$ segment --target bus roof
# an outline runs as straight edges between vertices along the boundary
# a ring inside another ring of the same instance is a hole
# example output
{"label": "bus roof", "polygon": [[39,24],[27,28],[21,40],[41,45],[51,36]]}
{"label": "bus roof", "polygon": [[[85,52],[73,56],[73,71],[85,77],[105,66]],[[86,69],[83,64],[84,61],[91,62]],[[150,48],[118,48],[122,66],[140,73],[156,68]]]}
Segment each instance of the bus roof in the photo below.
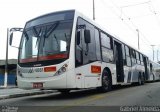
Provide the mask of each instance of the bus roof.
{"label": "bus roof", "polygon": [[41,15],[30,20],[25,23],[29,23],[29,22],[34,20],[37,19],[47,16],[53,15],[54,14],[65,13],[69,13],[73,12],[74,14],[75,10],[74,9],[72,10],[66,10],[53,12],[42,15]]}

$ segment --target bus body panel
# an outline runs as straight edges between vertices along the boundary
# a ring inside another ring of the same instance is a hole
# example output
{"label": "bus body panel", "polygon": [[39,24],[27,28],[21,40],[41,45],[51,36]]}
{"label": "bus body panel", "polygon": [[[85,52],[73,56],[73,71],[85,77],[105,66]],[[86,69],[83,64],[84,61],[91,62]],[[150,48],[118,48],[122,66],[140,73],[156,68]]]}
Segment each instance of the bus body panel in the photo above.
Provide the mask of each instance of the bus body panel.
{"label": "bus body panel", "polygon": [[131,83],[131,67],[125,66],[124,67],[124,83],[126,84]]}
{"label": "bus body panel", "polygon": [[96,62],[92,63],[78,67],[76,68],[75,72],[76,78],[76,82],[77,88],[83,88],[96,87],[100,86],[100,83],[101,71],[97,71],[97,73],[93,73],[91,69],[91,67],[96,66],[94,67],[98,67],[102,69],[101,66],[100,62]]}
{"label": "bus body panel", "polygon": [[131,77],[132,81],[130,82],[138,82],[139,75],[143,75],[144,71],[144,66],[136,64],[136,66],[135,64],[132,68],[132,73],[131,71],[132,75],[132,79]]}

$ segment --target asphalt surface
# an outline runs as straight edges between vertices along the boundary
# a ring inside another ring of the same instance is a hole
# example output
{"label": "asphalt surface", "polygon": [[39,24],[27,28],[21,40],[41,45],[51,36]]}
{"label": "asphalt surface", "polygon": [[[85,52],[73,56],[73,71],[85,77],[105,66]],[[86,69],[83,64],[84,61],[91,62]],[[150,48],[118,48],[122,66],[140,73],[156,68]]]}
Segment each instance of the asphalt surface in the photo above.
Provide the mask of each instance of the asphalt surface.
{"label": "asphalt surface", "polygon": [[[0,100],[0,105],[4,107],[2,108],[8,108],[3,106],[19,107],[19,110],[24,111],[41,111],[45,112],[54,111],[59,112],[57,111],[68,112],[77,111],[82,109],[88,112],[100,111],[103,112],[103,111],[107,112],[108,108],[109,108],[115,112],[121,108],[121,112],[123,110],[122,106],[135,106],[133,107],[140,106],[160,106],[160,82],[155,82],[153,83],[146,83],[145,85],[141,86],[130,86],[114,87],[114,89],[110,92],[104,93],[100,93],[95,90],[96,89],[89,90],[77,91],[73,91],[69,94],[67,95],[63,95],[58,92],[42,95],[38,95],[22,97],[9,99]],[[135,109],[137,108],[133,108],[131,109]],[[160,111],[160,108],[159,110],[156,111]],[[118,109],[116,110],[113,109]]]}
{"label": "asphalt surface", "polygon": [[13,98],[21,97],[28,96],[36,95],[47,94],[57,92],[56,90],[43,90],[37,89],[27,90],[16,88],[2,88],[4,89],[0,89],[0,100],[8,99]]}

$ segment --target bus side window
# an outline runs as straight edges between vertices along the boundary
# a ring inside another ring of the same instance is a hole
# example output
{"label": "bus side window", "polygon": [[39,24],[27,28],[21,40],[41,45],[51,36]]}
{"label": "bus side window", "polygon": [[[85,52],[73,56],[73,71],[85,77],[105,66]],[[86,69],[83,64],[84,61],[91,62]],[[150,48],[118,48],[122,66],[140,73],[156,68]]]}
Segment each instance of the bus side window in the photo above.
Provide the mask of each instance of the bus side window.
{"label": "bus side window", "polygon": [[135,65],[136,63],[136,58],[135,51],[136,50],[132,49],[132,61]]}
{"label": "bus side window", "polygon": [[112,38],[110,37],[106,34],[102,32],[100,33],[101,35],[101,44],[102,54],[102,58],[104,62],[113,62],[113,50],[111,46],[113,46],[111,44]]}
{"label": "bus side window", "polygon": [[143,61],[143,57],[141,53],[140,55],[141,65],[144,65]]}
{"label": "bus side window", "polygon": [[130,50],[128,46],[125,46],[126,53],[127,65],[127,66],[131,66],[131,59],[130,54]]}
{"label": "bus side window", "polygon": [[79,18],[77,22],[76,36],[76,43],[75,48],[76,46],[75,57],[75,66],[77,67],[82,65],[83,63],[83,57],[82,44],[81,39],[82,41],[82,29],[83,28],[79,27],[82,23],[82,22]]}
{"label": "bus side window", "polygon": [[137,64],[140,64],[140,59],[139,54],[140,53],[136,52],[136,56]]}
{"label": "bus side window", "polygon": [[84,21],[85,26],[86,24],[86,29],[90,31],[90,43],[86,44],[85,42],[85,38],[83,38],[83,44],[82,42],[83,46],[82,44],[83,48],[83,64],[87,64],[93,62],[97,60],[96,53],[96,47],[95,34],[95,30],[94,26],[89,23],[86,21]]}
{"label": "bus side window", "polygon": [[101,60],[101,56],[100,45],[100,37],[98,29],[95,28],[95,34],[96,48],[96,54],[97,60]]}
{"label": "bus side window", "polygon": [[[96,47],[95,32],[96,34],[94,26],[85,20],[81,18],[78,18],[77,28],[76,37],[76,44],[77,42],[76,47],[76,58],[75,63],[76,67],[79,66],[93,62],[97,60],[97,54],[98,50],[96,53]],[[91,42],[86,43],[85,40],[85,31],[89,31],[90,33],[90,39],[89,41]]]}

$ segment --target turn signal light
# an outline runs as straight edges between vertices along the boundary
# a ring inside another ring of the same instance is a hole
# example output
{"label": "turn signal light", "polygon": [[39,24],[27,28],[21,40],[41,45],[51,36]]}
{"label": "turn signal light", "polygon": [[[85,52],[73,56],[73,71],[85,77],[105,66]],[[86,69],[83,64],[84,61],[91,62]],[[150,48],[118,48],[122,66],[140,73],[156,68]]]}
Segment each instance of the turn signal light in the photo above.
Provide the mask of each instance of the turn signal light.
{"label": "turn signal light", "polygon": [[54,66],[50,67],[46,67],[44,68],[44,72],[52,72],[56,71],[56,67]]}

